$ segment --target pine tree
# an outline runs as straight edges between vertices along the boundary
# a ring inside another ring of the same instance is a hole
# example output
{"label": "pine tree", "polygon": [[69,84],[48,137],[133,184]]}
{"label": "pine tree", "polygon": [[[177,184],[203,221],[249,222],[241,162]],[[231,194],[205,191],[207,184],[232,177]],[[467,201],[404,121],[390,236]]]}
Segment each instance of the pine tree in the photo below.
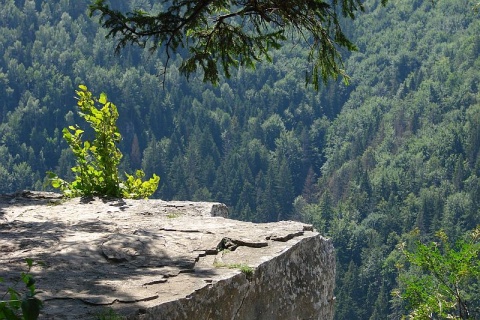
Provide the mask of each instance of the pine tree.
{"label": "pine tree", "polygon": [[[342,76],[346,82],[348,78],[344,72],[340,48],[352,51],[357,49],[342,30],[341,16],[354,20],[356,12],[364,10],[362,0],[346,0],[339,3],[335,0],[328,2],[309,0],[282,1],[281,3],[274,1],[174,1],[157,12],[150,12],[137,8],[131,12],[124,13],[121,9],[110,8],[105,0],[96,0],[90,7],[90,16],[99,11],[101,24],[109,31],[107,37],[117,37],[117,51],[129,44],[134,44],[142,47],[149,46],[152,51],[160,47],[165,49],[168,58],[175,54],[179,48],[188,48],[188,55],[181,64],[180,71],[187,76],[198,69],[202,69],[205,80],[216,84],[219,80],[219,65],[228,79],[231,75],[230,68],[242,66],[253,67],[256,61],[263,59],[271,61],[270,51],[281,47],[289,35],[305,41],[310,49],[306,63],[312,68],[307,74],[307,81],[312,83],[318,90],[319,82]],[[382,0],[382,5],[388,1]]]}

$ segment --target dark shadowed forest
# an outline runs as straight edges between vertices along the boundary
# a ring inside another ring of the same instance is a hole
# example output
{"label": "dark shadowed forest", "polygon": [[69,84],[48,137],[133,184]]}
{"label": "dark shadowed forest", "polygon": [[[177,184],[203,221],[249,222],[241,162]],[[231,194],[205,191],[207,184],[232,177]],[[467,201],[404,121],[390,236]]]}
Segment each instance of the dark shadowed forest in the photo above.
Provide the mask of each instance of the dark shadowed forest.
{"label": "dark shadowed forest", "polygon": [[[353,21],[346,21],[344,29],[359,51],[344,54],[346,72],[351,77],[349,85],[332,81],[316,90],[305,84],[305,61],[308,51],[293,40],[271,53],[273,63],[259,62],[254,70],[241,67],[216,86],[203,82],[201,73],[187,79],[179,73],[179,58],[174,56],[165,70],[163,51],[153,53],[129,45],[116,54],[114,40],[104,38],[108,31],[101,28],[96,18],[87,16],[89,0],[0,0],[0,194],[24,189],[50,190],[45,172],[51,171],[68,178],[75,160],[62,135],[63,128],[81,121],[76,112],[75,89],[83,83],[97,95],[104,91],[116,105],[120,114],[118,126],[123,137],[120,146],[124,156],[119,171],[131,172],[141,167],[149,177],[155,172],[162,179],[154,198],[224,202],[231,208],[231,218],[259,222],[293,219],[313,224],[321,233],[333,239],[337,256],[336,319],[399,319],[407,311],[405,303],[390,293],[398,286],[398,262],[402,260],[397,244],[414,238],[411,231],[418,228],[421,240],[431,241],[435,232],[442,229],[450,239],[457,239],[480,223],[480,17],[469,1],[438,1],[434,6],[430,1],[398,0],[381,7],[379,0],[365,1],[366,12]],[[160,4],[152,0],[133,0],[124,9],[141,7],[154,11]]]}

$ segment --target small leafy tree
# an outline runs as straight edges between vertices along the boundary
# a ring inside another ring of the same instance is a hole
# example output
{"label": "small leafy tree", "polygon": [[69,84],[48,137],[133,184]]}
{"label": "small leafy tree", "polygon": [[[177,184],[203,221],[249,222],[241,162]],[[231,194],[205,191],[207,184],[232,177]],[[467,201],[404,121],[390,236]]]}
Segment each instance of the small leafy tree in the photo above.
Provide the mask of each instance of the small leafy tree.
{"label": "small leafy tree", "polygon": [[[77,91],[79,115],[88,122],[94,131],[96,138],[92,141],[81,141],[84,131],[77,125],[63,129],[63,137],[69,145],[76,159],[76,165],[71,169],[75,174],[75,180],[71,182],[65,181],[52,172],[48,172],[49,180],[54,188],[59,188],[65,196],[71,197],[97,195],[102,196],[133,198],[145,198],[150,196],[156,191],[160,178],[155,174],[148,181],[142,181],[145,175],[142,170],[137,170],[135,175],[125,174],[127,178],[124,182],[120,180],[118,169],[122,155],[116,144],[122,140],[116,124],[118,113],[116,106],[107,100],[106,94],[102,93],[98,99],[94,99],[93,95],[84,85],[80,85]],[[99,109],[95,106],[96,102],[100,104]]]}
{"label": "small leafy tree", "polygon": [[439,241],[426,244],[416,241],[415,250],[411,251],[406,249],[406,244],[402,243],[399,248],[403,253],[410,265],[410,270],[403,270],[399,278],[402,289],[394,290],[394,295],[400,297],[406,301],[410,319],[480,319],[480,290],[479,286],[480,280],[480,225],[474,230],[463,239],[458,240],[452,247],[445,232],[440,231],[435,234]]}
{"label": "small leafy tree", "polygon": [[[33,260],[27,258],[28,272],[22,272],[20,278],[13,286],[9,287],[0,301],[0,320],[22,320],[20,319],[29,320],[36,320],[38,317],[43,304],[36,296],[37,292],[35,286],[35,280],[30,273],[30,271],[33,265]],[[16,286],[20,281],[24,283],[27,290],[23,297],[21,293],[15,289]],[[2,278],[0,278],[0,282],[4,282]],[[9,296],[8,300],[4,299]]]}

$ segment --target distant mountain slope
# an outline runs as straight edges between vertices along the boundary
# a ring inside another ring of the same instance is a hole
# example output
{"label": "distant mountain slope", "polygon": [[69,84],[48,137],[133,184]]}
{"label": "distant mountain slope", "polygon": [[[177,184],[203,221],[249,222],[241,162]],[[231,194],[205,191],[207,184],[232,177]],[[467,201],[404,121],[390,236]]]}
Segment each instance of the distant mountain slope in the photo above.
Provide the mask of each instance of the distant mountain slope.
{"label": "distant mountain slope", "polygon": [[[129,46],[114,56],[114,42],[105,39],[106,30],[100,29],[97,20],[86,15],[88,0],[55,2],[3,0],[0,27],[0,93],[3,97],[0,121],[0,192],[11,192],[20,189],[45,189],[45,171],[52,170],[63,177],[70,177],[73,158],[61,136],[61,131],[65,126],[80,122],[75,110],[74,89],[82,83],[97,94],[104,91],[119,108],[119,127],[124,138],[120,147],[125,155],[121,168],[128,172],[141,167],[150,175],[155,172],[161,176],[161,186],[156,196],[166,199],[215,200],[228,203],[236,217],[248,220],[267,221],[289,218],[292,214],[292,204],[296,196],[301,193],[307,180],[319,175],[323,160],[322,152],[325,130],[342,105],[337,103],[346,97],[343,85],[324,88],[318,93],[305,86],[305,52],[294,43],[288,44],[280,51],[272,52],[274,64],[259,64],[255,70],[239,69],[229,81],[224,81],[217,87],[203,83],[201,74],[187,81],[178,73],[178,61],[174,56],[165,70],[162,50],[153,55],[140,49]],[[130,7],[149,6],[147,1],[130,1]]]}
{"label": "distant mountain slope", "polygon": [[[163,199],[214,200],[230,205],[234,218],[255,221],[272,221],[295,218],[306,221],[333,238],[337,253],[337,319],[399,319],[405,305],[389,296],[396,284],[396,263],[400,260],[394,247],[417,226],[426,240],[436,229],[443,228],[452,239],[480,222],[480,107],[478,90],[480,79],[480,20],[470,1],[437,1],[434,7],[430,1],[397,0],[381,8],[379,0],[366,1],[366,13],[345,27],[360,50],[346,57],[347,72],[351,77],[351,84],[332,83],[316,92],[305,86],[303,60],[307,52],[293,42],[272,53],[274,64],[258,64],[256,70],[240,69],[228,80],[215,87],[202,83],[200,74],[187,81],[178,73],[178,62],[174,56],[165,70],[161,53],[152,55],[137,48],[128,47],[117,56],[113,55],[114,43],[104,38],[106,31],[86,15],[87,0],[67,1],[0,0],[0,194],[21,189],[45,189],[45,172],[51,169],[63,177],[69,176],[73,158],[61,136],[62,127],[80,122],[75,112],[74,90],[82,82],[97,94],[104,91],[120,111],[119,125],[123,138],[121,148],[124,155],[122,170],[129,172],[141,167],[149,177],[154,172],[161,176],[160,188],[155,196]],[[157,1],[129,1],[128,6],[140,7]]]}
{"label": "distant mountain slope", "polygon": [[453,240],[480,223],[480,97],[478,89],[480,82],[480,19],[468,3],[460,1],[440,1],[433,7],[429,1],[394,1],[384,8],[372,4],[368,15],[357,20],[353,27],[361,51],[352,55],[347,63],[354,88],[339,114],[327,131],[325,162],[319,182],[319,203],[306,206],[297,198],[299,211],[307,220],[314,221],[335,240],[340,264],[339,270],[337,319],[398,319],[400,312],[388,296],[396,284],[395,273],[395,244],[414,228],[419,228],[426,238],[442,227]]}

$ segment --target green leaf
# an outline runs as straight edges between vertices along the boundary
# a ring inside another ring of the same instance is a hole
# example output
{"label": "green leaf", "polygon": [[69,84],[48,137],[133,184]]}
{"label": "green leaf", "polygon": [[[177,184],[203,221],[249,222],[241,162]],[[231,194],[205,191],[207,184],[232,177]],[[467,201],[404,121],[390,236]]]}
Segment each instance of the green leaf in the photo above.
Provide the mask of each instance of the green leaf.
{"label": "green leaf", "polygon": [[22,274],[22,280],[25,284],[27,288],[28,287],[34,286],[35,282],[36,282],[32,275],[28,274],[24,274],[23,276]]}
{"label": "green leaf", "polygon": [[10,296],[9,304],[12,308],[17,309],[19,308],[21,303],[19,300],[19,294],[13,288],[9,287],[7,290],[7,291]]}
{"label": "green leaf", "polygon": [[0,304],[0,315],[1,317],[3,312],[3,318],[0,317],[0,319],[13,320],[21,320],[21,318],[15,314],[15,312],[6,306],[2,306],[2,304]]}
{"label": "green leaf", "polygon": [[105,93],[101,93],[99,99],[99,103],[103,104],[104,106],[107,102],[107,95]]}
{"label": "green leaf", "polygon": [[25,260],[29,268],[31,268],[33,265],[33,259],[29,258],[26,258]]}
{"label": "green leaf", "polygon": [[34,320],[38,319],[39,314],[42,307],[42,302],[38,299],[34,297],[29,296],[22,300],[21,307],[23,314],[25,320]]}

